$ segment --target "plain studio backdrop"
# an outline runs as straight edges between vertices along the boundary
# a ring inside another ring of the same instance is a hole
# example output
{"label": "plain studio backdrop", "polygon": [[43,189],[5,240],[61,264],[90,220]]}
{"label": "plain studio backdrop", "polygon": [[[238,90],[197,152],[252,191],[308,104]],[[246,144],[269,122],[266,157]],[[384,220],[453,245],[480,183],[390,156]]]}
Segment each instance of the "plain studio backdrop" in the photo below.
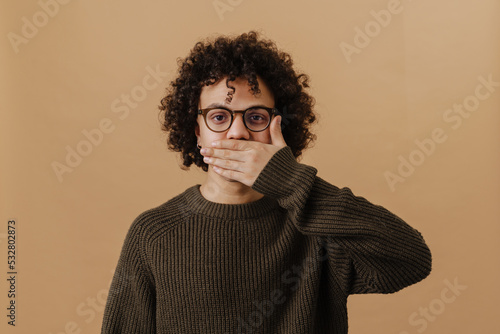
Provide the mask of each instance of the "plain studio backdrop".
{"label": "plain studio backdrop", "polygon": [[[319,138],[299,162],[315,166],[319,176],[338,187],[349,186],[355,194],[388,208],[422,233],[433,254],[433,271],[426,280],[392,295],[358,295],[348,298],[350,333],[395,334],[434,333],[445,334],[498,333],[500,261],[499,225],[500,165],[500,2],[496,0],[463,1],[447,0],[278,1],[248,0],[164,1],[33,0],[1,3],[1,156],[0,249],[2,265],[0,293],[1,333],[97,333],[100,329],[106,297],[126,232],[136,215],[164,202],[205,178],[204,172],[193,166],[188,172],[179,169],[179,155],[166,149],[165,135],[160,131],[157,107],[168,83],[175,77],[178,57],[184,57],[200,38],[221,34],[238,34],[256,29],[292,55],[297,71],[310,74],[311,94],[315,97],[319,123],[313,129]],[[8,298],[8,221],[16,221],[15,298]],[[10,301],[15,300],[15,327],[8,325]]]}

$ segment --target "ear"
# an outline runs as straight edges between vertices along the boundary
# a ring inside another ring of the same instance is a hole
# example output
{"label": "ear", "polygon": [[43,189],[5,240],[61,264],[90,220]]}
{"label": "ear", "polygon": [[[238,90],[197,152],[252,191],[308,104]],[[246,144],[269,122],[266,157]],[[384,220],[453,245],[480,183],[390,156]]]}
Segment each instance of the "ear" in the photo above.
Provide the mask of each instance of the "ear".
{"label": "ear", "polygon": [[199,142],[200,138],[200,129],[198,121],[196,121],[195,132],[196,137],[197,135],[197,139]]}

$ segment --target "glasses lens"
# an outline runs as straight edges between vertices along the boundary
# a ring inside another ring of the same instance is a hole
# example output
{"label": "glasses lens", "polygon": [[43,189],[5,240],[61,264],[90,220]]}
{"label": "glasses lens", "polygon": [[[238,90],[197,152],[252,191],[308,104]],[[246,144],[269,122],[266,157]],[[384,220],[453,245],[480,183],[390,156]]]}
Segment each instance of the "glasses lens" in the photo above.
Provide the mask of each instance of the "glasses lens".
{"label": "glasses lens", "polygon": [[[262,131],[269,125],[270,121],[270,115],[267,110],[262,108],[256,107],[247,110],[244,116],[245,118],[245,122],[248,128],[253,131]],[[228,110],[222,109],[212,109],[207,113],[206,118],[207,124],[210,129],[214,131],[224,131],[228,129],[231,125],[231,114]]]}
{"label": "glasses lens", "polygon": [[269,125],[270,121],[270,115],[266,109],[258,108],[251,108],[246,111],[245,118],[245,122],[249,129],[255,131],[259,131],[265,129]]}
{"label": "glasses lens", "polygon": [[231,121],[231,114],[229,111],[222,109],[212,109],[207,113],[206,120],[208,124],[207,124],[209,128],[215,131],[223,131],[229,128]]}

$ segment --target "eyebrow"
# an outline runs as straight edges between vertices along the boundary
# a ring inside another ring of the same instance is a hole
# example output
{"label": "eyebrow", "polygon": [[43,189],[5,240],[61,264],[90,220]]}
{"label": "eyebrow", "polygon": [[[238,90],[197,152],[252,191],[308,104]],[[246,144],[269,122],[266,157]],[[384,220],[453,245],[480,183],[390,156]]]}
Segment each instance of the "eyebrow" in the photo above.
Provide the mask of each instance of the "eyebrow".
{"label": "eyebrow", "polygon": [[[227,104],[216,102],[214,102],[207,106],[207,107],[201,109],[216,108],[223,108],[230,109]],[[247,109],[257,107],[261,107],[270,108],[261,104],[256,104],[258,105],[251,105],[244,109]]]}

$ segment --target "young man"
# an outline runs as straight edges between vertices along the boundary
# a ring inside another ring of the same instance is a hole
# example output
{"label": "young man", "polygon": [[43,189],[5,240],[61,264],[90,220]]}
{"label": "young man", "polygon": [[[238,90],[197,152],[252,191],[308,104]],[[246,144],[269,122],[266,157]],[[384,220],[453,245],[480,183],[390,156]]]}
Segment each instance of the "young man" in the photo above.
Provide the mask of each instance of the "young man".
{"label": "young man", "polygon": [[308,86],[306,74],[295,74],[289,55],[278,50],[273,42],[259,39],[257,33],[251,32],[234,38],[220,37],[213,42],[198,42],[180,65],[178,76],[171,84],[160,108],[163,112],[163,129],[169,133],[168,144],[171,149],[182,153],[184,166],[195,164],[208,173],[205,182],[191,187],[161,205],[141,213],[133,222],[126,237],[111,286],[104,315],[101,333],[347,333],[347,298],[350,294],[369,293],[391,293],[424,279],[431,271],[431,254],[420,233],[388,210],[353,194],[349,188],[338,188],[317,176],[317,169],[295,160],[315,137],[308,129],[316,119],[312,110],[314,100],[304,91]]}

